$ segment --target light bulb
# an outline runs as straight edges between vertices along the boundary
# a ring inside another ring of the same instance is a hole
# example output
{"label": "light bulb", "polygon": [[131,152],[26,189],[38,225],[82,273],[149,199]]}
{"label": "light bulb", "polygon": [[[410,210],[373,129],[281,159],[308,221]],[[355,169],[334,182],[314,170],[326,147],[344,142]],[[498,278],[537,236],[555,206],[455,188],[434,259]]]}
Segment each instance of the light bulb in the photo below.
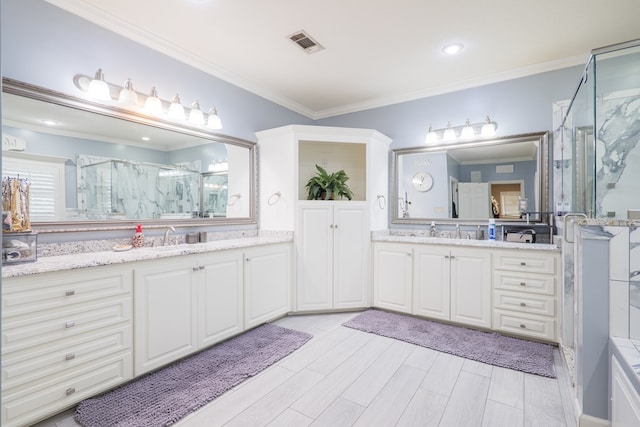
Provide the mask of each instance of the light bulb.
{"label": "light bulb", "polygon": [[87,92],[88,96],[94,99],[106,101],[112,101],[109,87],[104,80],[104,75],[102,69],[98,69],[93,80],[90,83]]}
{"label": "light bulb", "polygon": [[489,116],[487,116],[484,124],[481,130],[481,136],[484,137],[490,137],[495,136],[496,132],[496,124],[490,120]]}
{"label": "light bulb", "polygon": [[125,81],[123,88],[120,92],[118,102],[119,103],[127,106],[138,107],[138,100],[137,93],[133,89],[133,85],[130,78]]}
{"label": "light bulb", "polygon": [[470,123],[469,119],[467,119],[463,128],[461,132],[461,138],[464,139],[472,139],[475,137],[475,133],[473,128]]}
{"label": "light bulb", "polygon": [[155,86],[153,86],[148,97],[146,98],[144,108],[145,113],[150,115],[161,116],[163,113],[162,101],[159,98]]}
{"label": "light bulb", "polygon": [[200,108],[198,101],[195,101],[192,105],[191,110],[189,116],[189,122],[195,125],[204,125],[205,121],[204,120],[204,116]]}
{"label": "light bulb", "polygon": [[448,142],[452,141],[456,139],[456,135],[454,130],[451,128],[451,124],[449,121],[447,127],[443,135],[443,142]]}
{"label": "light bulb", "polygon": [[434,130],[433,132],[432,126],[429,126],[429,129],[425,139],[425,144],[434,144],[438,142],[438,137],[436,132]]}
{"label": "light bulb", "polygon": [[168,114],[169,118],[176,120],[185,120],[185,113],[184,108],[180,102],[179,94],[176,94],[172,99],[169,109]]}
{"label": "light bulb", "polygon": [[222,129],[221,119],[220,118],[217,113],[216,107],[212,107],[209,111],[207,125],[208,128],[216,130],[218,129]]}

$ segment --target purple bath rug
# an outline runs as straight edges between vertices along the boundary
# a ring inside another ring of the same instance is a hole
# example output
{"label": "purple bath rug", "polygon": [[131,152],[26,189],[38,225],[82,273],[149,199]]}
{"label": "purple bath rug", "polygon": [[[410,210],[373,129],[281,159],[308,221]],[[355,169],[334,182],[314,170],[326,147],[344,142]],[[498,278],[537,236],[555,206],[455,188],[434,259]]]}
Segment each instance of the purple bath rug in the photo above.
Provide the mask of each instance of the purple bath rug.
{"label": "purple bath rug", "polygon": [[312,336],[306,333],[292,330],[271,324],[265,324],[172,364],[98,396],[83,401],[77,406],[75,418],[83,427],[142,427],[169,426],[202,407],[236,385],[266,369],[306,343]]}
{"label": "purple bath rug", "polygon": [[556,378],[553,362],[553,355],[554,347],[550,345],[506,336],[493,332],[486,332],[427,320],[405,315],[397,314],[374,309],[366,311],[354,318],[344,323],[343,326],[403,341],[424,347],[492,365],[503,367],[551,378]]}

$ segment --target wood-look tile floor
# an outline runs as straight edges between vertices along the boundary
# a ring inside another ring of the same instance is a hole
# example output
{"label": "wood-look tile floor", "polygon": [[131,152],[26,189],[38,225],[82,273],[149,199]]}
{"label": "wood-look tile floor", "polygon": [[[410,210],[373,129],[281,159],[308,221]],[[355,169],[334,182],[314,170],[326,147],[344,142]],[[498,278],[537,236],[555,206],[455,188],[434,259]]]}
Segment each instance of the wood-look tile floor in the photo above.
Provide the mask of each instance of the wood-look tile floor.
{"label": "wood-look tile floor", "polygon": [[[200,410],[177,423],[178,427],[253,426],[332,426],[418,426],[463,427],[483,426],[498,427],[542,427],[563,426],[572,427],[576,425],[568,376],[557,349],[554,354],[557,379],[550,379],[481,363],[344,327],[340,325],[359,313],[335,313],[289,316],[273,322],[281,326],[312,333],[314,337],[300,349],[266,370],[229,391]],[[40,423],[38,427],[76,427],[72,411],[67,412]]]}

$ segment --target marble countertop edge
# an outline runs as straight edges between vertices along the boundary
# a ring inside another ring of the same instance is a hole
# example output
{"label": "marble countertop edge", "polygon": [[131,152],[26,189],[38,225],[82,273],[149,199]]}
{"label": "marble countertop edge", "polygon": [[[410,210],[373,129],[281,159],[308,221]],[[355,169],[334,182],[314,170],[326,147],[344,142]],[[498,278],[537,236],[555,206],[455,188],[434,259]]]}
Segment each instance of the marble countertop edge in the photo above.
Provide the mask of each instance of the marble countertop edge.
{"label": "marble countertop edge", "polygon": [[292,242],[292,235],[269,235],[265,236],[247,237],[212,241],[204,243],[187,244],[185,243],[176,245],[136,248],[126,251],[108,251],[40,257],[36,262],[2,266],[2,279],[7,278],[59,271],[74,270],[91,267],[122,264],[133,262],[220,251],[281,243]]}
{"label": "marble countertop edge", "polygon": [[376,233],[372,235],[372,242],[392,242],[403,243],[426,244],[455,246],[470,247],[479,247],[501,249],[515,249],[538,250],[545,251],[560,252],[560,248],[556,244],[540,243],[524,243],[489,240],[480,240],[436,237],[397,235],[393,235],[381,233]]}

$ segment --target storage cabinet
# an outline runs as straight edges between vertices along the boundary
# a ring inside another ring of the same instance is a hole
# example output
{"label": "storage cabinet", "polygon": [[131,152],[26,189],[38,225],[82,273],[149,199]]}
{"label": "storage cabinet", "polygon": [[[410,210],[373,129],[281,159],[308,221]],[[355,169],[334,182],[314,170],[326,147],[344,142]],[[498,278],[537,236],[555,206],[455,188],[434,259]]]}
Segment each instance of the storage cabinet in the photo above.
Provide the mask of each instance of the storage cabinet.
{"label": "storage cabinet", "polygon": [[245,252],[244,275],[244,284],[245,328],[251,328],[283,315],[290,311],[291,261],[291,244],[278,244],[251,248]]}
{"label": "storage cabinet", "polygon": [[551,341],[558,341],[557,321],[556,294],[560,262],[558,254],[523,250],[497,250],[494,257],[493,292],[494,305],[493,316],[495,329],[520,335]]}
{"label": "storage cabinet", "polygon": [[369,306],[369,281],[368,268],[369,250],[368,223],[366,213],[366,203],[358,202],[330,202],[315,201],[300,203],[298,216],[299,220],[298,238],[296,244],[298,257],[297,266],[297,311],[357,308]]}
{"label": "storage cabinet", "polygon": [[376,243],[374,251],[374,306],[459,323],[488,328],[491,328],[491,277],[490,273],[491,255],[487,249],[469,249],[430,245],[413,245],[390,243]]}
{"label": "storage cabinet", "polygon": [[84,271],[75,271],[73,275],[61,272],[3,279],[2,295],[2,426],[21,426],[30,424],[73,405],[81,400],[113,387],[132,378],[132,277],[130,267],[94,267]]}
{"label": "storage cabinet", "polygon": [[373,305],[380,308],[407,313],[412,313],[413,253],[413,246],[407,244],[385,243],[374,243],[373,260],[373,282],[374,288]]}

